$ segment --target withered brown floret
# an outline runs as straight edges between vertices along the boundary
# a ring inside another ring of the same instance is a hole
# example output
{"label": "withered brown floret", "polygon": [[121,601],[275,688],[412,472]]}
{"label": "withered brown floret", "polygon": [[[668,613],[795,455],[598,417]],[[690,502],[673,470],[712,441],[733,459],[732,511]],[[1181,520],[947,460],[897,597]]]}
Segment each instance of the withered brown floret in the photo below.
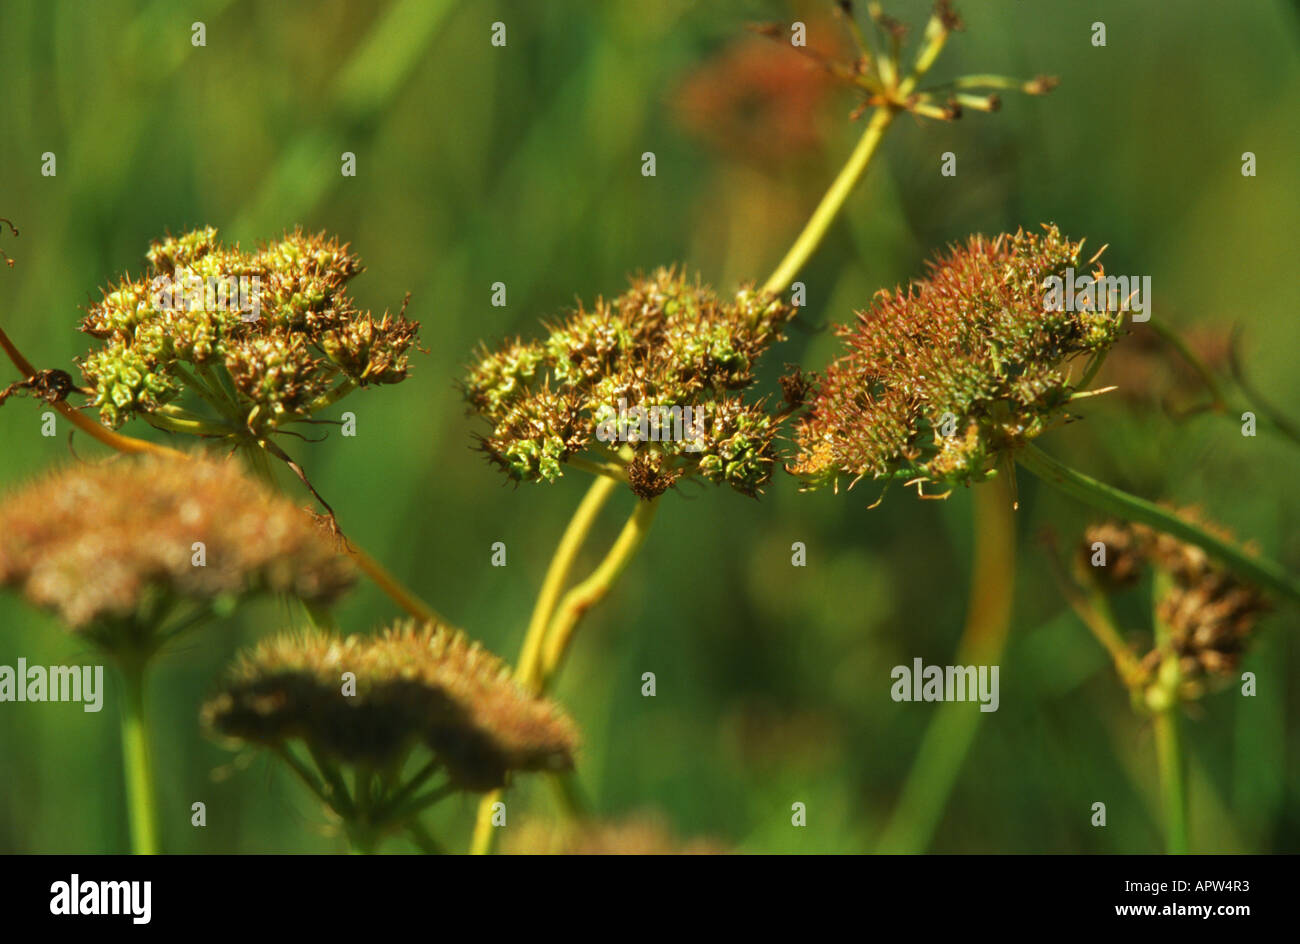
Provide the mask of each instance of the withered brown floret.
{"label": "withered brown floret", "polygon": [[[1079,549],[1079,568],[1107,589],[1119,589],[1133,585],[1140,577],[1146,560],[1141,543],[1130,525],[1114,522],[1106,522],[1090,526],[1086,529],[1084,540]],[[1105,566],[1093,565],[1096,555],[1095,544],[1104,544]]]}
{"label": "withered brown floret", "polygon": [[[1270,609],[1267,599],[1259,589],[1237,577],[1198,547],[1138,523],[1109,522],[1089,529],[1085,540],[1106,540],[1109,564],[1115,551],[1127,578],[1123,583],[1135,582],[1142,569],[1151,568],[1168,576],[1166,588],[1156,603],[1156,618],[1168,627],[1170,642],[1177,657],[1183,697],[1197,697],[1211,684],[1223,682],[1234,674],[1259,619]],[[1196,508],[1175,509],[1178,516],[1225,540],[1232,540],[1231,532],[1206,520]],[[1143,665],[1153,672],[1163,654],[1154,649],[1143,659]],[[1103,577],[1100,586],[1109,590],[1122,585]],[[1089,568],[1086,573],[1100,575],[1104,568]]]}

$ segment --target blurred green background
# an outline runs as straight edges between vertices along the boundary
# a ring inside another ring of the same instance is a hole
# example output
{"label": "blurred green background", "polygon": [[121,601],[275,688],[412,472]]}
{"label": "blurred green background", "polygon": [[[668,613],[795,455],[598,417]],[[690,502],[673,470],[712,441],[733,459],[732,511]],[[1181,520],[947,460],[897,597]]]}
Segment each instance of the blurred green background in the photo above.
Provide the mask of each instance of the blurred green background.
{"label": "blurred green background", "polygon": [[[65,367],[88,346],[74,325],[101,285],[141,266],[150,239],[207,224],[247,246],[300,224],[348,239],[369,269],[352,284],[359,306],[396,309],[407,291],[427,349],[407,383],[364,391],[334,409],[358,414],[357,438],[287,444],[353,536],[455,623],[512,661],[551,551],[588,482],[573,470],[558,485],[512,487],[471,448],[474,430],[453,384],[478,341],[531,332],[581,298],[617,294],[632,271],[680,261],[720,289],[767,277],[860,133],[851,92],[825,87],[793,53],[745,31],[751,21],[805,19],[813,46],[844,41],[827,3],[412,0],[379,3],[61,2],[0,2],[0,209],[22,232],[0,240],[17,265],[0,273],[0,322],[38,367]],[[925,257],[952,240],[1051,221],[1106,252],[1108,272],[1152,275],[1155,316],[1213,349],[1238,324],[1254,382],[1287,413],[1300,398],[1295,347],[1300,16],[1285,2],[1013,2],[958,4],[966,19],[931,75],[1056,73],[1063,84],[1046,99],[1007,94],[1002,111],[944,125],[902,117],[829,240],[803,274],[809,306],[765,366],[765,392],[788,362],[819,368],[838,350],[829,325],[847,320],[879,290],[920,274]],[[889,669],[903,662],[950,663],[963,625],[972,563],[971,493],[928,503],[899,488],[873,511],[874,489],[804,495],[781,473],[758,502],[698,485],[667,496],[642,555],[582,628],[557,693],[585,731],[579,778],[601,814],[660,809],[681,836],[711,835],[745,852],[849,852],[876,849],[937,705],[892,702]],[[1001,674],[1001,710],[987,714],[933,828],[906,828],[901,847],[946,852],[1147,852],[1161,848],[1151,729],[1133,713],[1101,650],[1063,603],[1038,536],[1048,527],[1069,545],[1091,515],[1021,475],[1014,620]],[[1218,416],[1174,422],[1160,399],[1195,402],[1197,388],[1138,345],[1101,378],[1126,389],[1089,403],[1085,420],[1044,438],[1044,448],[1084,470],[1147,497],[1193,502],[1294,569],[1300,564],[1297,448]],[[262,754],[240,758],[201,736],[196,711],[236,649],[296,618],[271,600],[190,638],[159,665],[150,686],[165,849],[183,853],[341,850],[303,789]],[[1258,673],[1258,697],[1207,696],[1187,723],[1194,851],[1300,851],[1300,726],[1294,608],[1268,618],[1242,668]],[[114,687],[99,715],[68,704],[0,704],[0,852],[108,852],[127,848]],[[70,459],[66,433],[43,439],[38,405],[17,399],[0,409],[0,488]],[[53,619],[0,596],[0,664],[94,661]],[[397,615],[389,601],[364,581],[339,612],[344,629],[369,632]],[[476,803],[465,797],[439,808],[429,821],[452,848],[464,848]],[[633,503],[621,492],[607,510],[579,569],[592,567]],[[555,815],[545,783],[522,783],[510,811]],[[927,5],[891,1],[889,11],[919,26]],[[208,826],[190,827],[192,802],[207,803]],[[494,541],[508,545],[508,567],[489,566]],[[942,152],[957,153],[957,177],[939,175]],[[644,671],[657,673],[658,697],[640,696]],[[341,152],[356,153],[357,176],[339,175]],[[1088,823],[1095,801],[1107,803],[1108,827]],[[1242,152],[1257,154],[1258,177],[1241,176]],[[807,567],[791,567],[792,542],[806,542]],[[206,23],[207,48],[190,46],[194,20]],[[490,306],[495,281],[507,283],[508,307]],[[793,802],[807,804],[807,827],[791,828]],[[507,46],[488,43],[496,20],[507,23]],[[45,151],[57,154],[57,177],[40,176]],[[656,153],[657,176],[641,176],[644,151]],[[1107,47],[1090,44],[1096,20],[1106,23]],[[79,456],[105,451],[78,435]]]}

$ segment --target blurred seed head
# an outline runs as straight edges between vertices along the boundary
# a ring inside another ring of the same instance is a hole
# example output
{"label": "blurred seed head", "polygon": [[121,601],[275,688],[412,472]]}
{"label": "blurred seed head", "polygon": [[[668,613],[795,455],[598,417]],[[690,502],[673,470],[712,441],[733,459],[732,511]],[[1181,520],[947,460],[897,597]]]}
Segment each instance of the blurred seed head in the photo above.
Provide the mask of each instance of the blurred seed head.
{"label": "blurred seed head", "polygon": [[[552,701],[526,693],[513,681],[509,668],[500,659],[455,630],[430,624],[407,623],[395,625],[378,636],[338,637],[316,633],[277,636],[240,655],[221,690],[203,709],[204,723],[218,735],[273,747],[298,738],[319,752],[343,762],[384,766],[400,760],[411,747],[422,743],[442,762],[452,782],[466,790],[485,791],[502,785],[509,772],[570,769],[578,740],[573,723]],[[356,695],[342,694],[344,672],[356,673]]]}
{"label": "blurred seed head", "polygon": [[629,470],[633,490],[645,498],[661,492],[679,478],[695,474],[753,496],[773,474],[772,443],[778,423],[762,402],[746,402],[739,393],[754,383],[756,361],[780,333],[794,311],[778,299],[744,288],[729,300],[672,269],[660,269],[650,277],[634,277],[628,290],[610,302],[599,298],[591,310],[581,307],[562,322],[549,324],[547,337],[529,343],[516,339],[494,350],[483,349],[461,385],[470,409],[493,427],[481,440],[483,452],[513,480],[550,482],[560,478],[565,461],[591,448],[601,459],[622,461],[599,439],[598,426],[622,400],[628,409],[678,406],[704,412],[703,440],[626,443],[636,456]]}
{"label": "blurred seed head", "polygon": [[[160,603],[172,601],[205,604],[237,600],[255,592],[287,593],[313,603],[330,604],[352,584],[352,566],[321,533],[311,516],[245,474],[236,461],[193,456],[188,461],[150,456],[63,467],[0,500],[0,586],[21,590],[33,604],[56,612],[72,628],[98,636],[120,621],[146,621]],[[193,565],[195,541],[204,544],[205,567]]]}
{"label": "blurred seed head", "polygon": [[[677,117],[687,131],[729,159],[776,169],[800,158],[817,153],[825,137],[818,118],[835,85],[835,79],[789,43],[790,30],[779,29],[781,42],[776,44],[752,35],[728,44],[687,76],[675,100]],[[848,54],[832,25],[824,18],[807,19],[807,40],[817,55],[831,61],[843,58]]]}
{"label": "blurred seed head", "polygon": [[[1102,311],[1053,311],[1044,307],[1045,279],[1080,266],[1082,242],[1072,242],[1047,224],[1042,234],[1020,231],[991,240],[978,235],[929,263],[929,275],[905,288],[878,292],[870,310],[858,314],[856,324],[839,329],[849,351],[830,366],[797,430],[798,455],[789,469],[811,488],[848,479],[903,477],[949,485],[983,480],[1006,452],[1032,439],[1063,418],[1071,394],[1070,361],[1107,350],[1122,333],[1118,314]],[[952,435],[944,435],[945,421],[951,425]]]}
{"label": "blurred seed head", "polygon": [[645,812],[619,821],[587,822],[572,826],[531,819],[508,833],[503,849],[507,854],[614,855],[712,855],[725,854],[729,851],[720,843],[707,839],[679,840],[674,836],[661,815]]}
{"label": "blurred seed head", "polygon": [[[1117,590],[1132,586],[1140,579],[1146,560],[1144,550],[1132,527],[1126,523],[1114,522],[1106,522],[1092,525],[1086,529],[1084,539],[1080,546],[1077,564],[1078,569],[1090,579],[1106,590]],[[1095,554],[1094,546],[1097,542],[1105,545],[1105,566],[1094,566],[1092,562]]]}
{"label": "blurred seed head", "polygon": [[[1112,590],[1136,582],[1141,570],[1150,567],[1169,576],[1169,588],[1156,603],[1156,617],[1169,628],[1172,645],[1178,657],[1183,697],[1196,698],[1215,682],[1222,683],[1234,675],[1259,619],[1270,609],[1265,594],[1208,556],[1204,550],[1142,524],[1111,522],[1089,528],[1081,552],[1090,551],[1092,540],[1106,540],[1108,567],[1087,569],[1103,589]],[[1233,540],[1232,532],[1206,520],[1197,508],[1175,509],[1178,516],[1226,540]],[[1160,663],[1161,652],[1152,650],[1142,662],[1150,670]],[[1125,579],[1115,580],[1122,569]],[[1119,570],[1109,574],[1118,562]]]}

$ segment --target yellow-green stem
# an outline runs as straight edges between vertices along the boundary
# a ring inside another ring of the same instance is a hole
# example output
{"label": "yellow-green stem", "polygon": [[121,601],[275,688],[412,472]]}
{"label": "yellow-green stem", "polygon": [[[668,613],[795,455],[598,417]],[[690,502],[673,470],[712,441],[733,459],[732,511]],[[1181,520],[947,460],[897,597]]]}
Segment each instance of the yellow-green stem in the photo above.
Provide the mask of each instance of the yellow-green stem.
{"label": "yellow-green stem", "polygon": [[[617,483],[611,478],[599,475],[591,485],[571,519],[551,560],[532,613],[515,671],[519,683],[531,690],[538,691],[537,678],[544,635],[577,556],[599,513],[610,497]],[[484,795],[478,808],[470,849],[471,854],[486,854],[491,851],[494,835],[492,808],[501,798],[503,791],[499,788]]]}
{"label": "yellow-green stem", "polygon": [[1130,521],[1139,522],[1178,539],[1196,545],[1243,577],[1282,596],[1300,601],[1300,583],[1276,563],[1266,558],[1249,554],[1237,546],[1181,518],[1167,509],[1096,480],[1056,460],[1032,444],[1025,444],[1015,455],[1022,466],[1053,487],[1102,511]]}
{"label": "yellow-green stem", "polygon": [[122,749],[132,851],[138,855],[153,855],[159,852],[157,833],[155,788],[144,704],[144,684],[145,668],[143,660],[122,663],[120,667],[123,684],[121,723]]}
{"label": "yellow-green stem", "polygon": [[349,539],[343,541],[345,551],[374,584],[397,605],[411,616],[422,622],[433,622],[450,626],[449,622],[416,595],[369,554]]}
{"label": "yellow-green stem", "polygon": [[886,131],[893,120],[895,112],[891,107],[881,106],[874,111],[863,134],[847,162],[835,179],[790,249],[763,286],[763,292],[778,294],[786,290],[800,270],[820,245],[836,216],[865,173]]}
{"label": "yellow-green stem", "polygon": [[558,606],[550,626],[545,635],[537,686],[541,691],[545,691],[554,678],[576,628],[582,617],[606,595],[627,566],[644,541],[657,510],[660,496],[648,501],[640,501],[608,553],[592,574],[568,592]]}
{"label": "yellow-green stem", "polygon": [[[1014,504],[1009,481],[1001,475],[972,492],[973,526],[972,575],[966,622],[956,658],[959,664],[997,664],[1003,652],[1011,621],[1015,571],[1015,535]],[[924,852],[928,848],[961,768],[973,742],[983,714],[970,704],[953,702],[940,706],[926,731],[915,761],[900,792],[900,799],[880,841],[878,851],[886,853]]]}
{"label": "yellow-green stem", "polygon": [[1154,714],[1154,731],[1161,786],[1162,805],[1165,811],[1167,850],[1169,854],[1186,854],[1188,850],[1185,785],[1180,736],[1180,720],[1175,706]]}
{"label": "yellow-green stem", "polygon": [[1166,847],[1169,854],[1185,854],[1188,850],[1187,804],[1185,784],[1185,769],[1181,741],[1179,707],[1180,669],[1170,627],[1160,614],[1160,601],[1166,598],[1172,587],[1172,577],[1164,572],[1157,576],[1153,589],[1153,603],[1152,608],[1155,643],[1161,659],[1155,682],[1148,692],[1147,703],[1153,710],[1154,736],[1166,833]]}
{"label": "yellow-green stem", "polygon": [[532,613],[516,669],[516,676],[521,685],[533,690],[539,690],[538,682],[543,641],[560,597],[577,556],[599,513],[612,494],[617,483],[611,478],[600,476],[592,483],[566,529],[551,561]]}

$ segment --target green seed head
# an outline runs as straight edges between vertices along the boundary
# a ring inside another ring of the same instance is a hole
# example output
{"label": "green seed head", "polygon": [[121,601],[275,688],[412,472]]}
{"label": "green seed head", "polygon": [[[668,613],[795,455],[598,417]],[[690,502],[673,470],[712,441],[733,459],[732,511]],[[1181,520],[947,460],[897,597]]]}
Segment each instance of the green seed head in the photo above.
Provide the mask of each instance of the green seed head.
{"label": "green seed head", "polygon": [[[628,290],[611,301],[598,300],[591,311],[581,307],[565,321],[549,325],[546,337],[529,343],[516,339],[493,351],[484,349],[461,385],[471,409],[492,426],[481,442],[488,457],[516,481],[555,481],[573,457],[592,458],[621,468],[631,488],[644,499],[655,496],[683,477],[697,475],[752,496],[772,476],[772,443],[778,423],[761,402],[748,402],[739,394],[755,382],[754,368],[760,355],[775,341],[794,310],[774,298],[745,289],[728,301],[671,269],[660,269],[649,277],[634,277]],[[642,439],[636,416],[647,416]]]}

